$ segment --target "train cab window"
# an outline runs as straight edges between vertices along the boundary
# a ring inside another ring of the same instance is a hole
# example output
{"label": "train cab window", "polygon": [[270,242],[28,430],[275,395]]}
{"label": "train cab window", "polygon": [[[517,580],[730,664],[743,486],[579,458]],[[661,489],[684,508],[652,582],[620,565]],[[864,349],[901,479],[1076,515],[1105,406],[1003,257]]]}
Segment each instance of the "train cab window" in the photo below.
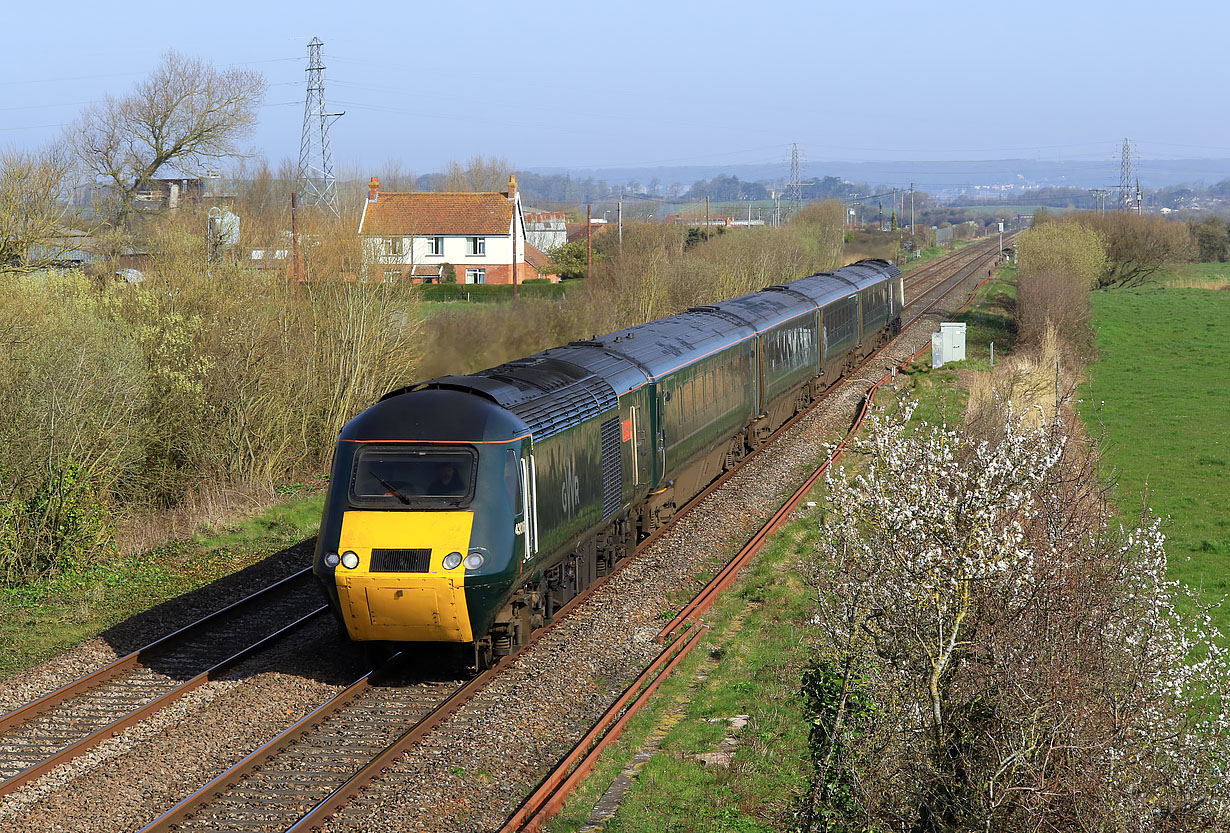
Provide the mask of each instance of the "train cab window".
{"label": "train cab window", "polygon": [[350,490],[351,504],[358,506],[376,508],[418,507],[423,508],[449,508],[467,505],[472,497],[476,454],[468,449],[392,446],[382,444],[365,446],[356,455]]}

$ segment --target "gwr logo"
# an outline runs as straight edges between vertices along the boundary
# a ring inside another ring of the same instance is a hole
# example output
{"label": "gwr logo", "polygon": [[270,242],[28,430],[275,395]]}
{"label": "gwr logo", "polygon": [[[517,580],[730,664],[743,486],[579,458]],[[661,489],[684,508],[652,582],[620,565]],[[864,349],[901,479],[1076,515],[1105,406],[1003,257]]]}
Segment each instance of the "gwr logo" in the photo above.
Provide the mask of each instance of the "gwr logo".
{"label": "gwr logo", "polygon": [[574,514],[580,504],[580,490],[579,478],[574,460],[570,458],[564,463],[564,473],[561,486],[561,505],[565,514]]}

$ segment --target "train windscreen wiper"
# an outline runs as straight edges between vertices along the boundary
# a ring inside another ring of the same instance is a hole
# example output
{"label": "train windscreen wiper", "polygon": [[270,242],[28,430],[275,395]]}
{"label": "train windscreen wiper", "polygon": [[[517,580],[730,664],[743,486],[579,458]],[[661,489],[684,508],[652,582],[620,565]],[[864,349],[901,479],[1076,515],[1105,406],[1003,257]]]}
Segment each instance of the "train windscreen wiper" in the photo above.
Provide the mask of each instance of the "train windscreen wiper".
{"label": "train windscreen wiper", "polygon": [[412,501],[410,497],[408,496],[397,487],[392,484],[371,470],[371,475],[379,482],[389,490],[391,494],[399,499],[404,505],[410,505]]}

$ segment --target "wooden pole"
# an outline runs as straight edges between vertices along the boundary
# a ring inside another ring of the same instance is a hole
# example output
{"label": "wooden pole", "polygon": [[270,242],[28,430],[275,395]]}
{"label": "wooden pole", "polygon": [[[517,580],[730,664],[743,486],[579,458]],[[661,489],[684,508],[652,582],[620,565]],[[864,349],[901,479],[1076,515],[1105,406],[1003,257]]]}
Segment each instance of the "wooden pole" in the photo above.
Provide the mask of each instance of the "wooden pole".
{"label": "wooden pole", "polygon": [[586,275],[587,279],[592,278],[592,205],[587,205],[587,224],[586,231],[587,253],[587,270]]}
{"label": "wooden pole", "polygon": [[301,270],[301,264],[299,244],[299,236],[297,224],[297,205],[296,194],[292,191],[291,199],[292,241],[292,278],[297,284],[303,281]]}

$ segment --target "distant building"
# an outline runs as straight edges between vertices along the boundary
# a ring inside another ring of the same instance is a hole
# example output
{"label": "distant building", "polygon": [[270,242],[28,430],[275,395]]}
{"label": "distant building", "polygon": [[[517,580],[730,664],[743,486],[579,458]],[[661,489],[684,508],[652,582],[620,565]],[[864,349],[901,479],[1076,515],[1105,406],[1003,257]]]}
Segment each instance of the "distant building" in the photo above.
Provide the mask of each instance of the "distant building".
{"label": "distant building", "polygon": [[146,188],[137,191],[133,198],[134,204],[139,208],[155,210],[176,209],[182,204],[199,202],[203,192],[203,184],[200,178],[183,176],[171,178],[158,178],[149,180],[146,184]]}
{"label": "distant building", "polygon": [[524,217],[527,238],[530,244],[544,252],[557,246],[563,245],[568,241],[565,214],[561,212],[525,212]]}
{"label": "distant building", "polygon": [[452,264],[457,283],[480,284],[512,284],[515,252],[517,283],[542,278],[558,282],[557,268],[529,242],[515,178],[511,176],[507,192],[446,193],[432,192],[380,192],[378,178],[373,175],[359,229],[364,245],[366,269],[381,280],[439,281],[445,264]]}

